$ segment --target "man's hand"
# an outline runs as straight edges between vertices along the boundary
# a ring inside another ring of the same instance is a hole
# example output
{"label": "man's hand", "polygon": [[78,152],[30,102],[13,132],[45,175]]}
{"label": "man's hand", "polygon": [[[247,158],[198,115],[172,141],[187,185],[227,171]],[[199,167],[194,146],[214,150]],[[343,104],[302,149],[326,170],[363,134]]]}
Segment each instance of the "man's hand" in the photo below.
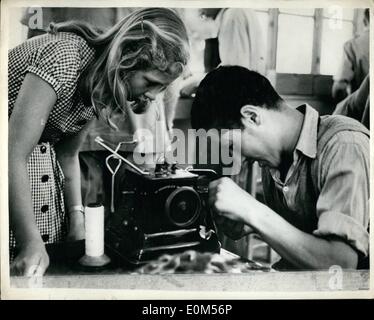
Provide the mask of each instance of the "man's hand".
{"label": "man's hand", "polygon": [[250,212],[254,212],[260,203],[248,193],[237,185],[233,180],[225,177],[211,182],[209,185],[209,204],[217,213],[227,218],[243,223],[248,224]]}
{"label": "man's hand", "polygon": [[231,239],[236,240],[238,240],[247,235],[254,232],[254,229],[249,226],[244,224],[244,223],[233,220],[232,220],[221,215],[215,215],[214,219],[218,229],[222,230],[225,235]]}
{"label": "man's hand", "polygon": [[44,243],[40,240],[32,241],[22,248],[19,254],[17,255],[10,268],[11,274],[15,275],[26,276],[42,276],[45,272],[49,265],[49,257],[46,251]]}

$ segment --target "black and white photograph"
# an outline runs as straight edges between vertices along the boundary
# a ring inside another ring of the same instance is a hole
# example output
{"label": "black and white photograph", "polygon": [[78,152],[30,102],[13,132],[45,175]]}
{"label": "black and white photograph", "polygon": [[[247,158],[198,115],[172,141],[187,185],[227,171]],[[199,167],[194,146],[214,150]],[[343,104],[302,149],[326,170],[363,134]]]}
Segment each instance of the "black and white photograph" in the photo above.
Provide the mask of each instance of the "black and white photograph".
{"label": "black and white photograph", "polygon": [[[188,1],[54,1],[6,1],[1,1],[1,88],[2,92],[1,211],[1,299],[146,299],[359,298],[373,298],[370,256],[370,176],[370,44],[373,34],[371,27],[374,7],[372,1]],[[195,316],[201,312],[230,313],[230,304],[220,309],[190,309]],[[161,314],[150,305],[142,315]]]}

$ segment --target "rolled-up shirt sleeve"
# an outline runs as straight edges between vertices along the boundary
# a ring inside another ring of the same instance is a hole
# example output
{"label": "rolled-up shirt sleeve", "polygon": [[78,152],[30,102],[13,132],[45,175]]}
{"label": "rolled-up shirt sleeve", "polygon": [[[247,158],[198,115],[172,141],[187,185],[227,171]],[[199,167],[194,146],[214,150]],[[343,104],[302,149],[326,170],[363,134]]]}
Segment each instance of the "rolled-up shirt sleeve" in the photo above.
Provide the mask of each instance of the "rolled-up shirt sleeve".
{"label": "rolled-up shirt sleeve", "polygon": [[316,208],[318,219],[318,225],[313,234],[317,236],[324,237],[334,236],[340,238],[365,256],[369,254],[369,235],[368,230],[369,216],[369,138],[362,133],[355,132],[338,132],[326,146],[321,154],[323,160],[319,172],[320,179],[319,184],[321,189]]}

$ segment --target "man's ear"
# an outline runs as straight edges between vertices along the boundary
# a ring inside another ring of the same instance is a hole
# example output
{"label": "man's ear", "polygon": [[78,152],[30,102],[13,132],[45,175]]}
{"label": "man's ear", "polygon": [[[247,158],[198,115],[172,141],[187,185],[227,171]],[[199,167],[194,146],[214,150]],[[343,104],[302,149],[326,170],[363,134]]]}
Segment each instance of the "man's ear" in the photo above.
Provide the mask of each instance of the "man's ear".
{"label": "man's ear", "polygon": [[261,118],[260,114],[259,109],[258,107],[250,105],[244,105],[240,110],[240,112],[242,117],[241,121],[242,120],[243,125],[247,124],[258,125],[261,123]]}

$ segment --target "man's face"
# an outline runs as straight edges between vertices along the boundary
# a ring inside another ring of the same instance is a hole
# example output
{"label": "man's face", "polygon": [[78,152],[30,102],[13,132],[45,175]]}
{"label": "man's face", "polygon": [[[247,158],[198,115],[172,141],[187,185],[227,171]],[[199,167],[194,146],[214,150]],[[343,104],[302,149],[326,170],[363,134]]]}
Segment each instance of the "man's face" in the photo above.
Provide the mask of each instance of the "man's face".
{"label": "man's face", "polygon": [[[225,148],[229,148],[233,150],[241,150],[240,156],[249,159],[247,160],[257,161],[261,167],[268,166],[266,167],[276,168],[280,165],[281,159],[281,153],[278,147],[277,142],[273,137],[272,130],[271,119],[267,117],[267,110],[261,110],[261,122],[260,124],[249,122],[244,116],[242,119],[243,126],[240,135],[235,135],[228,133],[223,134],[221,137],[221,143]],[[237,158],[240,155],[236,155]]]}
{"label": "man's face", "polygon": [[165,72],[162,72],[156,69],[142,71],[140,70],[136,71],[131,75],[129,79],[130,93],[128,99],[131,103],[130,107],[136,114],[143,113],[147,110],[151,102],[156,99],[157,95],[166,89],[166,88],[171,82],[175,80],[175,77],[171,76]]}

